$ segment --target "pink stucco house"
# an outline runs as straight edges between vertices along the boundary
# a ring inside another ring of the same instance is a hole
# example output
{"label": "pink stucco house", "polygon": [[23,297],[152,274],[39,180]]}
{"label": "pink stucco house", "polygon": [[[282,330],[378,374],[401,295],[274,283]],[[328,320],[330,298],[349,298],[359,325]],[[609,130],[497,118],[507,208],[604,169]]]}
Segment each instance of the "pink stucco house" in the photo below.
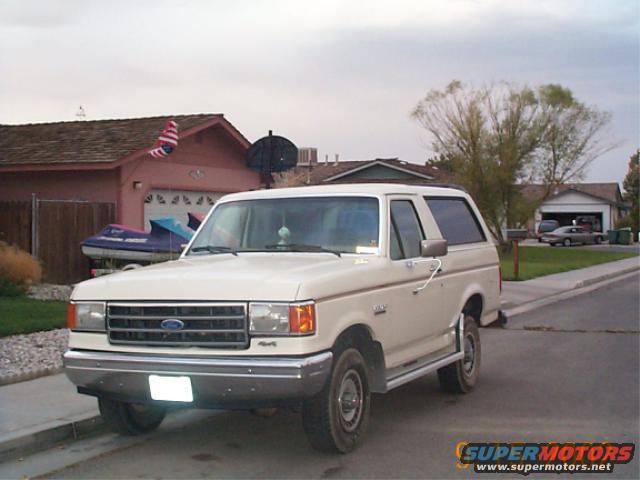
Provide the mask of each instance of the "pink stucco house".
{"label": "pink stucco house", "polygon": [[[260,174],[247,168],[244,157],[250,143],[221,113],[128,119],[48,123],[19,125],[0,125],[0,200],[29,200],[34,193],[41,199],[60,200],[76,200],[113,203],[116,210],[116,222],[138,228],[148,227],[148,220],[157,216],[171,215],[186,222],[186,212],[206,212],[220,196],[226,193],[260,188]],[[147,154],[169,118],[175,120],[179,126],[179,145],[171,155],[163,159],[156,159]]]}

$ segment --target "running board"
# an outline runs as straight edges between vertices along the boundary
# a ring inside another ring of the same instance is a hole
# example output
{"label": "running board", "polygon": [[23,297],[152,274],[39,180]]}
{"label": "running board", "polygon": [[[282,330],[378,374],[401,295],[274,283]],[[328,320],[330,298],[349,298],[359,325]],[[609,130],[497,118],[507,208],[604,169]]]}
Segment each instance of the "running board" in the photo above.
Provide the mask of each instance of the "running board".
{"label": "running board", "polygon": [[402,374],[387,381],[387,390],[391,390],[404,384],[421,377],[449,364],[464,359],[464,352],[455,352],[425,365],[403,374]]}

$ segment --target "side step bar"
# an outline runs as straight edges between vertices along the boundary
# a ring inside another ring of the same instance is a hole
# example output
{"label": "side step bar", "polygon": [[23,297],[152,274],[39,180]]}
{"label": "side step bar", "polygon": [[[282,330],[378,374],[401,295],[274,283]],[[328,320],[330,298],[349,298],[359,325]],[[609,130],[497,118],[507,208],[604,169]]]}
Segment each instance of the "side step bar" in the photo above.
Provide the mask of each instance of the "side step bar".
{"label": "side step bar", "polygon": [[387,391],[391,390],[414,380],[439,369],[447,365],[463,359],[464,355],[463,339],[464,337],[464,314],[460,313],[458,324],[456,330],[456,352],[446,355],[412,370],[387,380]]}
{"label": "side step bar", "polygon": [[391,390],[404,384],[414,380],[434,371],[449,364],[464,358],[464,352],[455,352],[423,366],[410,371],[387,381],[387,389]]}

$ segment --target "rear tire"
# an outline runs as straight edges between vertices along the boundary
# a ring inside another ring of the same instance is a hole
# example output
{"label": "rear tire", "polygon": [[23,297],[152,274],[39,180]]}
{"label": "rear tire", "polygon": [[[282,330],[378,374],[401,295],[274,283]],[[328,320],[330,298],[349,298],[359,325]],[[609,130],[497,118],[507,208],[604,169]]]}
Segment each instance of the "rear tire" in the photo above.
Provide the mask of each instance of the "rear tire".
{"label": "rear tire", "polygon": [[571,240],[567,238],[563,240],[563,245],[566,247],[570,247],[571,245]]}
{"label": "rear tire", "polygon": [[452,393],[467,393],[471,391],[477,383],[479,375],[481,360],[481,348],[479,332],[477,324],[473,317],[466,315],[464,319],[464,334],[463,343],[465,355],[463,359],[439,369],[438,376],[441,387],[446,391]]}
{"label": "rear tire", "polygon": [[121,434],[131,436],[142,434],[156,429],[162,422],[166,414],[166,409],[152,406],[122,402],[99,398],[98,401],[100,414],[105,423],[114,431]]}
{"label": "rear tire", "polygon": [[336,360],[332,369],[331,375],[324,388],[316,397],[305,402],[302,413],[304,430],[312,446],[319,451],[328,452],[348,453],[355,449],[367,429],[370,412],[370,390],[367,365],[360,351],[352,346],[336,353]]}

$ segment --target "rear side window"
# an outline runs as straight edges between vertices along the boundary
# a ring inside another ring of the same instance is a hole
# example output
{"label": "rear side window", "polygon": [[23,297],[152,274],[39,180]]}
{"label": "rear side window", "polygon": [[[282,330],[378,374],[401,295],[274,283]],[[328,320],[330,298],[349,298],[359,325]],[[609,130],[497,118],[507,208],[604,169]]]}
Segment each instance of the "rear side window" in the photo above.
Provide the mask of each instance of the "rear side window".
{"label": "rear side window", "polygon": [[455,245],[486,241],[486,238],[474,213],[464,198],[451,198],[425,197],[425,200],[443,236],[443,238],[447,240],[449,245]]}
{"label": "rear side window", "polygon": [[420,256],[420,243],[425,238],[419,220],[412,202],[409,200],[395,200],[391,202],[391,236],[390,255],[393,260],[405,258],[415,258]]}

